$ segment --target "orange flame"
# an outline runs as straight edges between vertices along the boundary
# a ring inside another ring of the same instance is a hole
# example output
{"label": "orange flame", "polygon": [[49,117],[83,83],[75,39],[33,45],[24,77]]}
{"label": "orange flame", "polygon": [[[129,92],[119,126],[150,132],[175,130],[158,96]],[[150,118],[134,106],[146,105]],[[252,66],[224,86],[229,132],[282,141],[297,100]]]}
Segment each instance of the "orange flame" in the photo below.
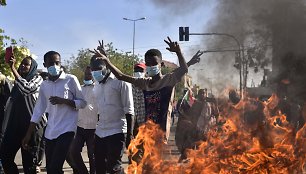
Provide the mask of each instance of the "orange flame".
{"label": "orange flame", "polygon": [[[139,174],[145,173],[153,174],[157,173],[170,174],[195,174],[218,173],[222,174],[239,173],[261,173],[265,174],[276,173],[293,174],[306,173],[306,147],[305,143],[306,137],[306,124],[297,132],[286,119],[286,116],[276,110],[279,100],[275,94],[266,102],[261,102],[254,99],[245,99],[232,107],[224,107],[228,108],[222,112],[219,117],[226,119],[224,124],[212,126],[207,134],[207,141],[203,141],[197,142],[196,149],[188,149],[187,152],[188,159],[182,163],[178,163],[176,158],[166,153],[167,149],[167,145],[164,141],[164,133],[157,125],[150,121],[139,128],[139,133],[131,143],[128,150],[132,157],[132,162],[128,168],[128,173]],[[306,114],[305,107],[303,111],[304,117]]]}

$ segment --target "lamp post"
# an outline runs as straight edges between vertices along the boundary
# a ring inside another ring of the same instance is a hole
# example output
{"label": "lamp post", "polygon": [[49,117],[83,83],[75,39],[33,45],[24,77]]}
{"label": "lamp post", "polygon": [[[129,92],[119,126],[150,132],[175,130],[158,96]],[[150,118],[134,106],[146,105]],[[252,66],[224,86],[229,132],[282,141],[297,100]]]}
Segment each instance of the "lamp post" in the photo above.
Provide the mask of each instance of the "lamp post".
{"label": "lamp post", "polygon": [[135,41],[135,25],[136,21],[143,20],[147,19],[144,17],[141,18],[135,19],[123,18],[123,20],[132,21],[133,23],[133,47],[132,54],[134,58]]}

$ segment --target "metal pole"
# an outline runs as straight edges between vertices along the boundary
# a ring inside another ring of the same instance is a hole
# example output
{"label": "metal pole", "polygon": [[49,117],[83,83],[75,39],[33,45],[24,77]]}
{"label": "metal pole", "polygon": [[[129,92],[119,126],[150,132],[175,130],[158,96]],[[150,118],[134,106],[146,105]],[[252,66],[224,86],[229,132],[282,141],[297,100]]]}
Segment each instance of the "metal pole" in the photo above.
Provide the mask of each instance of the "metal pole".
{"label": "metal pole", "polygon": [[[189,33],[189,35],[218,35],[227,36],[233,38],[236,42],[238,46],[239,54],[240,64],[239,73],[240,81],[239,83],[240,97],[242,97],[243,89],[243,84],[242,86],[243,80],[243,76],[242,72],[243,66],[243,62],[244,56],[242,46],[236,37],[230,34],[224,33]],[[212,52],[217,52],[215,51],[209,51]],[[230,50],[225,50],[228,51],[232,51]],[[241,57],[241,53],[242,51],[242,55]]]}
{"label": "metal pole", "polygon": [[134,54],[135,46],[135,32],[136,28],[135,30],[136,26],[135,28],[136,22],[136,21],[143,20],[147,19],[145,18],[147,17],[144,17],[136,19],[123,18],[123,20],[132,21],[133,23],[133,46],[132,50],[133,48],[132,53],[133,58],[135,54],[135,52]]}
{"label": "metal pole", "polygon": [[133,24],[133,51],[132,54],[134,58],[134,56],[135,42],[135,25],[136,21],[134,19]]}

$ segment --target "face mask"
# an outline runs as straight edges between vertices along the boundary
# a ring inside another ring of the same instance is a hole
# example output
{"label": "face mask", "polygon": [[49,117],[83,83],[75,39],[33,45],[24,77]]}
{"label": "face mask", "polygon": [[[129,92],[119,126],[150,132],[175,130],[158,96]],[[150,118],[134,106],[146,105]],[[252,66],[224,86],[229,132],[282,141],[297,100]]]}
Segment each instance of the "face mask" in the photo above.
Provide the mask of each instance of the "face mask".
{"label": "face mask", "polygon": [[145,73],[141,72],[134,72],[134,77],[141,78],[143,78],[145,75]]}
{"label": "face mask", "polygon": [[61,71],[61,67],[56,65],[52,66],[51,66],[47,68],[48,72],[51,76],[58,76],[59,75]]}
{"label": "face mask", "polygon": [[91,80],[83,80],[83,82],[85,85],[89,85],[93,84],[93,81]]}
{"label": "face mask", "polygon": [[159,74],[160,70],[159,65],[154,65],[156,66],[147,66],[146,69],[147,75],[150,77],[152,77],[158,74]]}
{"label": "face mask", "polygon": [[105,76],[102,72],[102,70],[97,70],[99,71],[92,71],[91,73],[93,77],[95,80],[95,81],[99,82],[103,80]]}

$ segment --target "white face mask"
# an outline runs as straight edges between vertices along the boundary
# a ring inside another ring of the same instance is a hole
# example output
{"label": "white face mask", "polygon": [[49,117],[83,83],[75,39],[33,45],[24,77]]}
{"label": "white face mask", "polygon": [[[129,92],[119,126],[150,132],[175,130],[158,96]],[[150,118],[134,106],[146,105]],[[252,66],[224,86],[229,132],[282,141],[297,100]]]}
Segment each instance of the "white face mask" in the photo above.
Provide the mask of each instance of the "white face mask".
{"label": "white face mask", "polygon": [[91,80],[83,80],[83,81],[85,85],[89,85],[93,84],[93,81]]}
{"label": "white face mask", "polygon": [[95,80],[95,81],[99,82],[103,80],[105,76],[105,74],[103,74],[102,70],[97,70],[99,71],[93,71],[91,72],[93,77]]}
{"label": "white face mask", "polygon": [[61,67],[57,65],[52,65],[54,66],[51,66],[47,68],[48,72],[51,76],[58,76],[59,75],[61,71]]}
{"label": "white face mask", "polygon": [[159,65],[154,65],[156,66],[147,66],[146,69],[147,75],[150,77],[152,77],[160,73],[160,69]]}
{"label": "white face mask", "polygon": [[134,72],[134,77],[141,78],[143,78],[145,75],[145,73],[143,72]]}

